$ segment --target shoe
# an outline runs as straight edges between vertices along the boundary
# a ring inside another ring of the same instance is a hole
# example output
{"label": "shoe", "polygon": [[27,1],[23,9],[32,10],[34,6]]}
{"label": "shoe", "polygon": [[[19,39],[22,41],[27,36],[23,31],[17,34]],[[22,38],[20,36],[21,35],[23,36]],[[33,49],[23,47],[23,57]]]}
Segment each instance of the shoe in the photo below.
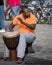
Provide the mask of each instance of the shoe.
{"label": "shoe", "polygon": [[5,31],[5,29],[2,29],[1,28],[0,33],[4,33]]}
{"label": "shoe", "polygon": [[18,61],[17,59],[16,63],[21,64],[23,62],[22,58],[18,58]]}

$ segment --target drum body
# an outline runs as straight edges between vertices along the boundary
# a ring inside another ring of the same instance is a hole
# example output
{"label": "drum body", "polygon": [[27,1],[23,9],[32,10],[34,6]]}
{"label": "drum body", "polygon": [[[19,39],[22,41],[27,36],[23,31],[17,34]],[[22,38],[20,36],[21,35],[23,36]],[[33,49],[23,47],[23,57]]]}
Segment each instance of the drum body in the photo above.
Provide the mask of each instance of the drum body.
{"label": "drum body", "polygon": [[9,50],[9,60],[16,61],[17,59],[17,55],[16,48],[19,42],[19,35],[16,31],[14,32],[7,32],[3,34],[3,39],[5,44]]}

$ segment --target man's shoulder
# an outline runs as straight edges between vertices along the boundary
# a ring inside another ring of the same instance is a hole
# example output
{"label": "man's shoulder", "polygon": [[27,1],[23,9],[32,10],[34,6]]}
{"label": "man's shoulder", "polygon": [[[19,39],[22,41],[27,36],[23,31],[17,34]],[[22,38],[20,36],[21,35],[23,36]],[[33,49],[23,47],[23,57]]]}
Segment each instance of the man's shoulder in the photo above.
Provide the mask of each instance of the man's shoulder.
{"label": "man's shoulder", "polygon": [[31,13],[32,14],[30,14],[32,18],[36,17],[35,18],[37,17],[35,15]]}
{"label": "man's shoulder", "polygon": [[31,15],[31,16],[35,16],[32,12]]}

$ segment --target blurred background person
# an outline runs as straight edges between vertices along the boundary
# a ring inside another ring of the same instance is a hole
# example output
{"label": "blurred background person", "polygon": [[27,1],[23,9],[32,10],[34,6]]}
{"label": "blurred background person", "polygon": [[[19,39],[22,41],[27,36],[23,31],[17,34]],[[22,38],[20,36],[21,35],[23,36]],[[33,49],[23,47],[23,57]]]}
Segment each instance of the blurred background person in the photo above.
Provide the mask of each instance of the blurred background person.
{"label": "blurred background person", "polygon": [[0,0],[0,22],[1,28],[0,33],[5,32],[5,28],[4,21],[4,10],[6,10],[6,6],[5,8],[6,4],[5,2],[7,1],[3,0]]}
{"label": "blurred background person", "polygon": [[6,0],[6,4],[8,4],[10,9],[11,9],[12,14],[12,18],[13,18],[17,15],[19,14],[20,10],[21,0]]}

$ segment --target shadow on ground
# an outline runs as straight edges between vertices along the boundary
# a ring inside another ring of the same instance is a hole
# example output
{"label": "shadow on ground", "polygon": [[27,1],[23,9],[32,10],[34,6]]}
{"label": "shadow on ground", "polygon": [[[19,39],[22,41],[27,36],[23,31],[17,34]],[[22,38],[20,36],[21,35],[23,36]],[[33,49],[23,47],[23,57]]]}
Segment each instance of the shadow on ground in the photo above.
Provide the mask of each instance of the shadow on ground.
{"label": "shadow on ground", "polygon": [[15,63],[17,62],[12,62],[10,61],[11,62],[7,61],[0,61],[0,65],[52,65],[52,60],[43,59],[31,57],[26,57],[23,63],[21,64]]}
{"label": "shadow on ground", "polygon": [[25,61],[25,65],[52,65],[52,61],[50,60],[37,58],[29,57],[27,57]]}

